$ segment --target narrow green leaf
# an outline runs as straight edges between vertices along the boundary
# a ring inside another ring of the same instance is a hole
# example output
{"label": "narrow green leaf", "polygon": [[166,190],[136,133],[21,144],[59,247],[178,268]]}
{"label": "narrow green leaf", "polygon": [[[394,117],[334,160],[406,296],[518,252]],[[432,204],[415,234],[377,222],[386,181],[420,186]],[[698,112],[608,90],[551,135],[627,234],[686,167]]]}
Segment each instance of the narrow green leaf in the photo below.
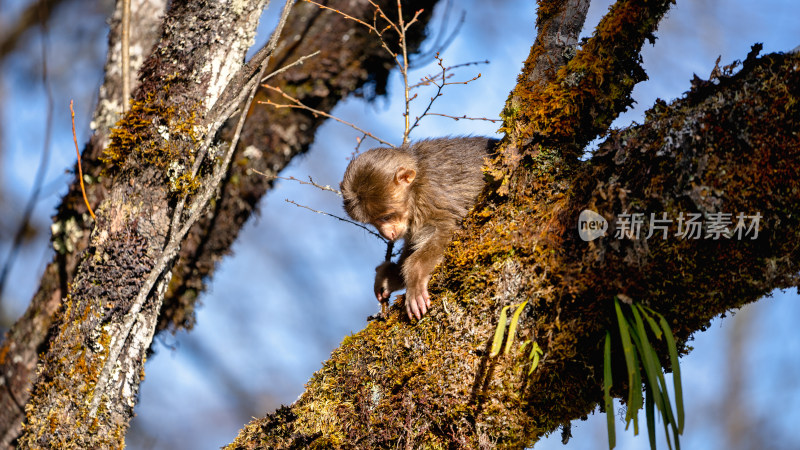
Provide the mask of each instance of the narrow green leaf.
{"label": "narrow green leaf", "polygon": [[620,334],[624,354],[628,373],[629,397],[628,406],[630,409],[634,383],[634,378],[637,371],[638,373],[638,365],[634,365],[634,358],[635,358],[633,346],[631,342],[630,334],[627,322],[623,314],[617,297],[615,295],[614,299],[614,303]]}
{"label": "narrow green leaf", "polygon": [[673,376],[674,393],[676,406],[677,422],[679,434],[683,434],[684,424],[684,411],[682,391],[682,386],[680,368],[675,340],[670,327],[664,317],[660,315],[660,324],[664,332],[669,353]]}
{"label": "narrow green leaf", "polygon": [[[654,334],[657,339],[661,340],[662,332],[661,328],[658,325],[650,313],[640,304],[636,304],[641,314],[649,324]],[[652,309],[647,308],[649,311],[655,313]]]}
{"label": "narrow green leaf", "polygon": [[622,312],[619,300],[616,296],[614,299],[617,318],[627,367],[629,392],[627,403],[626,422],[626,431],[632,419],[634,424],[634,432],[638,435],[638,411],[641,407],[642,403],[641,392],[641,377],[639,371],[639,362],[633,345],[631,341],[631,329],[626,318]]}
{"label": "narrow green leaf", "polygon": [[[662,416],[665,435],[668,446],[672,450],[672,441],[670,437],[669,429],[672,428],[677,450],[679,450],[679,442],[677,437],[678,431],[676,421],[673,415],[671,405],[667,391],[665,378],[662,371],[662,366],[653,347],[646,336],[638,342],[641,346],[640,350],[643,356],[645,370],[654,395],[654,401]],[[636,320],[636,329],[641,332],[645,330],[644,323],[636,310],[634,310],[634,316]]]}
{"label": "narrow green leaf", "polygon": [[519,351],[522,352],[523,352],[527,345],[531,343],[531,340],[529,339],[521,343]]}
{"label": "narrow green leaf", "polygon": [[543,353],[537,342],[534,341],[532,349],[529,358],[534,358],[529,369],[528,374],[531,374],[538,366],[540,359],[540,357]]}
{"label": "narrow green leaf", "polygon": [[633,383],[629,388],[629,399],[626,417],[626,431],[628,428],[630,421],[633,421],[634,429],[634,435],[638,435],[639,430],[638,417],[638,411],[643,407],[642,388],[642,382],[640,366],[640,359],[637,352],[639,338],[634,327],[628,324],[633,348],[633,357],[635,370]]}
{"label": "narrow green leaf", "polygon": [[615,447],[615,430],[613,406],[613,402],[610,394],[610,390],[612,386],[611,347],[611,337],[609,332],[607,330],[606,335],[604,349],[604,392],[605,410],[607,418],[608,437],[609,447],[610,450]]}
{"label": "narrow green leaf", "polygon": [[509,309],[510,305],[502,308],[498,324],[495,333],[492,346],[491,348],[490,357],[494,357],[498,355],[500,351],[504,336],[507,319],[507,310]]}
{"label": "narrow green leaf", "polygon": [[645,407],[646,411],[646,417],[648,432],[649,441],[651,450],[656,450],[655,432],[656,424],[655,420],[654,407],[653,392],[649,385],[646,385],[645,389],[646,393]]}
{"label": "narrow green leaf", "polygon": [[[639,348],[639,353],[642,357],[642,364],[645,371],[646,378],[651,387],[654,391],[658,391],[658,376],[661,372],[661,366],[656,359],[654,359],[655,354],[651,346],[647,337],[645,328],[641,317],[636,309],[632,308],[635,321],[635,328],[637,332],[637,338],[636,343]],[[660,404],[659,397],[655,396],[654,400],[660,411],[663,410],[663,405]]]}
{"label": "narrow green leaf", "polygon": [[[677,440],[677,435],[678,431],[667,389],[666,382],[659,361],[659,366],[657,369],[657,376],[659,384],[655,393],[655,399],[661,403],[660,411],[663,421],[665,436],[669,448],[671,449],[672,445],[668,428],[672,428],[677,450],[679,450],[679,444]],[[658,359],[654,349],[648,344],[648,350],[651,354],[651,360],[658,362]]]}
{"label": "narrow green leaf", "polygon": [[517,308],[512,317],[509,327],[508,337],[506,343],[504,350],[504,354],[508,354],[511,348],[513,342],[516,336],[516,331],[520,315],[524,309],[527,304],[527,299]]}

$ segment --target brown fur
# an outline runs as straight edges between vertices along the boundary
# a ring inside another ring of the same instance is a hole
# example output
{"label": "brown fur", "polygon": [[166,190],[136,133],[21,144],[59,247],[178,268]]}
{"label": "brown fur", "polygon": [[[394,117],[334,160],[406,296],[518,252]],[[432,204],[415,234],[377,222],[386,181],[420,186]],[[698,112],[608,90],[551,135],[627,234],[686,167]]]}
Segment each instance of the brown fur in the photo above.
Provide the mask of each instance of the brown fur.
{"label": "brown fur", "polygon": [[[409,317],[414,313],[419,319],[429,303],[426,286],[430,273],[439,262],[453,232],[474,203],[476,197],[485,184],[482,169],[484,160],[494,148],[496,140],[479,137],[426,139],[401,148],[374,148],[360,155],[352,161],[345,172],[341,187],[346,213],[356,221],[373,224],[388,238],[386,229],[397,230],[406,241],[399,263],[401,271],[392,263],[385,263],[378,267],[375,285],[376,295],[380,301],[405,282],[407,289],[406,301]],[[403,182],[404,174],[410,174],[412,182]],[[402,280],[397,280],[397,271],[402,273]],[[388,212],[397,213],[382,219]]]}

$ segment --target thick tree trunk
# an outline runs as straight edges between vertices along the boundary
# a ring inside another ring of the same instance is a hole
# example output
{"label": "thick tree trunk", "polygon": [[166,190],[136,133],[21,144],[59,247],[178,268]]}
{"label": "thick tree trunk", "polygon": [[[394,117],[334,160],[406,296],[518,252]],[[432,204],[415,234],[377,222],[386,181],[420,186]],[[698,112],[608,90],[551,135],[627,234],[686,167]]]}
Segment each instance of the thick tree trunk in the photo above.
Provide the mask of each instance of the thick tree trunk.
{"label": "thick tree trunk", "polygon": [[[164,29],[159,45],[142,67],[143,78],[130,109],[113,133],[103,156],[116,174],[108,196],[99,207],[97,221],[64,304],[59,326],[45,355],[28,407],[25,429],[19,445],[24,448],[99,448],[122,447],[143,371],[145,352],[149,349],[167,282],[171,257],[166,250],[170,233],[175,234],[182,218],[173,216],[177,199],[193,192],[191,171],[198,142],[203,142],[213,123],[209,123],[209,111],[242,64],[264,6],[264,0],[245,2],[172,2],[164,23]],[[189,208],[205,208],[198,195],[190,199]]]}
{"label": "thick tree trunk", "polygon": [[[670,105],[660,102],[648,112],[646,124],[613,133],[588,162],[576,158],[585,144],[604,131],[629,101],[634,83],[645,78],[639,64],[638,48],[651,35],[669,2],[619,1],[599,25],[594,37],[558,70],[533,72],[547,52],[538,40],[505,110],[508,139],[491,172],[496,179],[454,240],[431,282],[432,311],[419,322],[408,323],[402,307],[394,307],[387,321],[371,323],[365,330],[347,339],[307,384],[305,393],[294,404],[246,426],[230,448],[380,447],[470,448],[523,447],[572,420],[587,415],[602,402],[603,342],[605,331],[615,325],[612,296],[622,293],[664,314],[681,343],[719,314],[758,299],[772,290],[796,285],[800,252],[800,135],[800,54],[749,56],[739,74],[694,81],[691,93]],[[758,237],[711,238],[687,239],[675,236],[679,214],[701,213],[707,222],[717,213],[731,213],[735,227],[737,214],[762,215]],[[519,340],[534,339],[545,352],[537,370],[527,376],[529,360],[514,345],[511,356],[492,358],[488,355],[500,308],[528,300],[529,306],[519,319]],[[616,239],[616,216],[628,212],[672,219],[669,239],[647,238],[647,226],[639,239]],[[607,237],[584,243],[577,234],[578,214],[587,208],[610,221]],[[571,2],[540,2],[540,20],[559,16],[551,9]]]}
{"label": "thick tree trunk", "polygon": [[[55,220],[53,238],[56,255],[43,274],[39,289],[26,312],[10,330],[0,348],[0,378],[3,382],[0,391],[0,448],[8,448],[19,435],[36,369],[39,354],[46,350],[47,337],[67,286],[72,280],[81,253],[86,247],[92,223],[85,206],[77,178],[59,207]],[[120,35],[121,2],[119,2],[110,22],[109,39],[109,51],[105,67],[105,79],[100,89],[92,123],[94,132],[82,155],[82,166],[85,178],[91,182],[86,190],[95,207],[105,195],[110,184],[110,177],[98,183],[98,177],[103,166],[98,158],[105,146],[112,126],[119,118],[122,111],[121,88]],[[167,0],[133,0],[131,4],[131,20],[135,25],[130,36],[131,54],[131,80],[133,89],[139,84],[137,74],[143,62],[157,42]]]}

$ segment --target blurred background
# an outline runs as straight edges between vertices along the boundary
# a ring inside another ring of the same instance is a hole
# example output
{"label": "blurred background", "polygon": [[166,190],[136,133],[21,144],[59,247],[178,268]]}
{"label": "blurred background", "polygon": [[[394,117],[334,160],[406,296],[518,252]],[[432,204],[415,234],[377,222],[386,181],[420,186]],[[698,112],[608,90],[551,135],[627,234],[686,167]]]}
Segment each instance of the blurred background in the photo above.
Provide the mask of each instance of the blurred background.
{"label": "blurred background", "polygon": [[[379,309],[371,294],[374,267],[383,257],[385,246],[364,230],[286,203],[284,199],[343,215],[338,196],[289,181],[281,181],[266,197],[259,216],[246,225],[232,257],[223,260],[197,314],[195,330],[157,336],[127,443],[131,449],[213,449],[229,443],[244,424],[296,399],[308,379],[344,337],[366,326],[366,317]],[[0,264],[5,264],[39,165],[44,164],[45,181],[20,251],[10,267],[9,282],[0,299],[0,331],[5,332],[25,308],[53,251],[49,243],[51,216],[66,188],[75,159],[70,126],[69,101],[74,98],[79,143],[86,142],[106,51],[107,17],[114,7],[110,0],[57,0],[46,30],[35,25],[8,42],[30,0],[0,0]],[[688,423],[681,441],[684,449],[800,449],[800,337],[798,292],[780,292],[713,322],[709,329],[695,336],[692,353],[681,360]],[[650,79],[634,89],[635,107],[617,120],[616,127],[643,121],[643,113],[658,97],[669,101],[687,92],[692,74],[707,78],[720,55],[722,65],[744,58],[754,43],[763,42],[763,53],[792,50],[800,44],[800,5],[794,0],[697,0],[678,2],[662,23],[655,46],[646,45],[642,56]],[[441,27],[446,18],[451,29],[464,13],[464,22],[455,40],[442,54],[446,65],[487,60],[491,63],[458,69],[455,79],[466,80],[481,74],[476,82],[448,87],[432,109],[438,113],[497,119],[535,36],[535,2],[518,0],[460,0],[446,14],[443,0],[430,27]],[[361,133],[329,120],[320,130],[310,153],[298,159],[282,174],[336,186]],[[388,96],[369,103],[357,98],[340,103],[334,114],[394,143],[402,139],[402,80],[394,73]],[[498,123],[426,117],[412,138],[454,135],[495,135]],[[605,416],[597,413],[573,424],[568,449],[607,448]],[[617,420],[617,449],[649,448],[645,431],[636,437]],[[593,0],[583,35],[588,36],[612,1]],[[274,1],[260,28],[259,43],[266,41],[281,3]],[[537,450],[563,447],[558,432],[536,445]],[[411,72],[411,81],[438,71],[434,61]],[[430,94],[422,91],[411,115],[420,114]]]}

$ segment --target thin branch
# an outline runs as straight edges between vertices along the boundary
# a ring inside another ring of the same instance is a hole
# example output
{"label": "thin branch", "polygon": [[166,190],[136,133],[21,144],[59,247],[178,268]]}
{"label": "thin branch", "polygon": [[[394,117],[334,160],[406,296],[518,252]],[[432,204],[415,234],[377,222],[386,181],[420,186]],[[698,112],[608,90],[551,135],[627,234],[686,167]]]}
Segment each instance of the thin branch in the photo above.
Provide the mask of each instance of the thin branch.
{"label": "thin branch", "polygon": [[[442,76],[440,73],[435,75],[429,75],[422,77],[418,83],[409,87],[413,89],[423,86],[428,86],[439,80]],[[486,60],[482,61],[475,61],[448,66],[445,70],[447,71],[451,71],[455,69],[469,66],[474,65],[486,64],[490,64],[490,60]],[[447,76],[448,79],[453,77],[456,74],[450,73]],[[473,82],[474,80],[468,80]],[[454,84],[458,84],[455,81]]]}
{"label": "thin branch", "polygon": [[365,230],[371,234],[375,236],[384,242],[389,244],[389,241],[379,234],[371,230],[363,224],[349,220],[339,216],[329,213],[322,211],[316,210],[307,206],[299,204],[289,199],[285,199],[285,202],[293,204],[298,207],[306,209],[316,213],[329,216],[337,219],[341,221],[355,225]]}
{"label": "thin branch", "polygon": [[258,103],[270,105],[276,108],[291,108],[302,109],[310,112],[315,115],[319,115],[337,121],[354,129],[370,137],[383,144],[394,148],[395,146],[388,142],[379,138],[371,133],[366,131],[355,125],[325,112],[306,106],[299,100],[287,94],[281,89],[264,83],[262,86],[279,94],[294,104],[278,104],[268,100]]}
{"label": "thin branch", "polygon": [[[469,80],[463,81],[453,81],[449,82],[446,80],[452,76],[447,73],[450,67],[445,67],[443,63],[443,59],[437,53],[435,57],[441,70],[441,74],[434,76],[430,76],[424,77],[422,82],[412,87],[414,88],[420,85],[434,85],[437,89],[436,93],[430,99],[425,109],[421,115],[415,118],[415,121],[408,131],[409,133],[415,129],[419,124],[422,118],[429,115],[438,115],[452,118],[455,120],[463,119],[472,120],[485,120],[495,122],[500,120],[481,118],[468,118],[467,116],[459,117],[436,113],[431,113],[430,110],[437,98],[443,95],[442,92],[445,86],[462,84],[460,85],[465,85],[470,83],[481,77],[481,73]],[[476,63],[465,63],[460,66],[474,64]],[[437,81],[441,79],[441,84]]]}
{"label": "thin branch", "polygon": [[22,242],[29,227],[33,211],[39,198],[49,163],[52,131],[54,102],[52,90],[48,80],[47,51],[49,32],[46,19],[42,16],[40,21],[41,31],[42,82],[45,91],[47,102],[47,112],[45,126],[45,131],[42,155],[35,175],[32,192],[24,208],[21,222],[13,241],[5,262],[0,273],[0,299],[2,299],[2,294],[6,280],[22,244]]}
{"label": "thin branch", "polygon": [[[395,59],[403,79],[405,104],[404,120],[405,124],[402,145],[407,144],[410,131],[410,103],[416,96],[409,98],[408,72],[409,66],[406,32],[411,26],[417,22],[419,17],[424,10],[422,9],[416,11],[413,17],[406,23],[403,18],[401,0],[397,0],[398,23],[394,23],[374,0],[368,0],[375,10],[373,17],[373,24],[369,24],[359,19],[353,17],[337,9],[326,6],[311,0],[304,0],[321,8],[337,13],[366,27],[377,35],[382,47]],[[388,45],[383,37],[385,31],[391,28],[396,32],[399,38],[399,44],[402,54],[402,59],[398,61],[398,55]],[[374,138],[376,138],[352,124],[340,120],[330,115],[325,115],[350,126]],[[382,29],[378,29],[378,18],[384,19],[388,25]],[[300,103],[295,101],[296,106],[286,105],[282,107],[299,107]],[[288,95],[281,91],[281,94],[289,99]],[[303,107],[312,112],[312,108]],[[390,145],[384,141],[377,141]],[[269,102],[268,104],[276,104]]]}
{"label": "thin branch", "polygon": [[321,52],[318,50],[308,55],[301,57],[292,63],[285,66],[272,72],[265,77],[261,81],[262,83],[275,76],[287,70],[296,66],[301,65],[308,59],[317,55]]}
{"label": "thin branch", "polygon": [[316,2],[312,0],[304,0],[305,2],[313,4],[319,7],[319,8],[329,10],[338,14],[339,14],[349,20],[354,21],[367,27],[373,31],[378,32],[376,28],[369,24],[359,19],[349,15],[337,9],[332,8]]}
{"label": "thin branch", "polygon": [[73,102],[71,99],[70,104],[70,108],[72,123],[72,128],[73,138],[76,150],[77,158],[77,163],[79,174],[79,180],[82,193],[84,201],[91,216],[96,223],[96,217],[94,213],[88,200],[84,184],[81,161],[81,155],[79,149],[75,127],[75,116],[73,108]]}
{"label": "thin branch", "polygon": [[294,181],[306,185],[311,185],[321,190],[326,191],[332,192],[336,194],[341,197],[342,196],[341,192],[333,188],[328,185],[323,186],[316,183],[313,180],[309,175],[309,182],[298,179],[292,176],[288,177],[284,177],[276,175],[269,175],[255,169],[250,169],[251,171],[271,180],[278,179],[289,181]]}
{"label": "thin branch", "polygon": [[488,121],[491,122],[500,122],[502,119],[491,119],[483,117],[469,117],[465,115],[463,116],[454,116],[445,114],[428,112],[426,115],[440,116],[450,118],[456,121],[463,119],[466,120]]}
{"label": "thin branch", "polygon": [[121,53],[122,97],[122,110],[124,114],[129,110],[130,92],[130,18],[131,10],[130,0],[122,0],[122,13],[121,36]]}
{"label": "thin branch", "polygon": [[462,9],[458,22],[451,32],[447,36],[446,32],[448,25],[449,18],[451,17],[452,1],[448,0],[445,5],[444,13],[442,15],[442,22],[440,26],[440,31],[435,39],[427,39],[433,42],[430,50],[417,52],[410,63],[410,69],[427,65],[433,59],[433,55],[444,52],[452,43],[459,33],[461,28],[465,22],[466,15],[466,11]]}

